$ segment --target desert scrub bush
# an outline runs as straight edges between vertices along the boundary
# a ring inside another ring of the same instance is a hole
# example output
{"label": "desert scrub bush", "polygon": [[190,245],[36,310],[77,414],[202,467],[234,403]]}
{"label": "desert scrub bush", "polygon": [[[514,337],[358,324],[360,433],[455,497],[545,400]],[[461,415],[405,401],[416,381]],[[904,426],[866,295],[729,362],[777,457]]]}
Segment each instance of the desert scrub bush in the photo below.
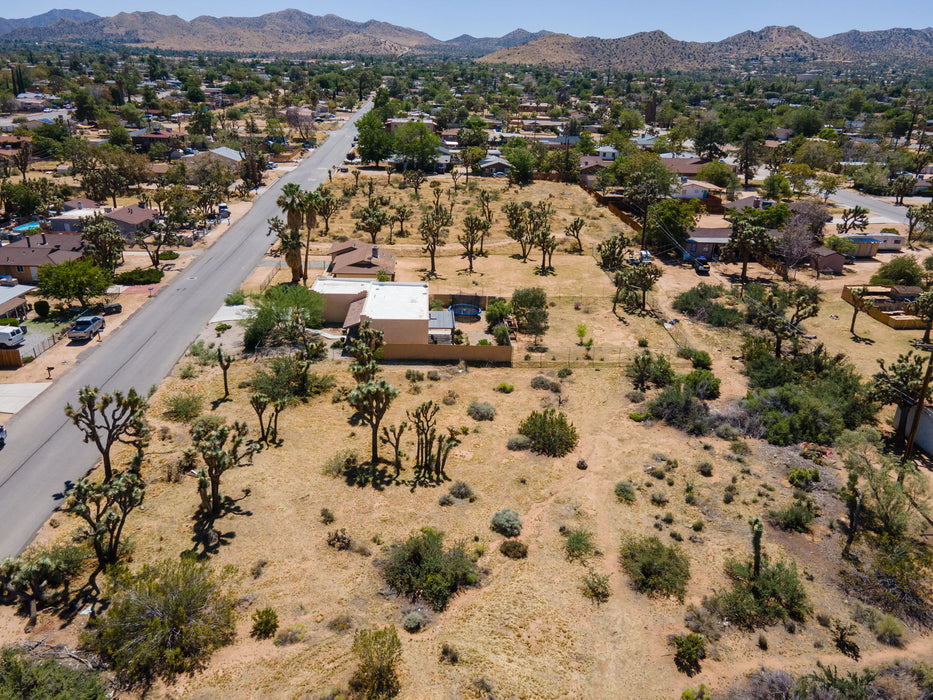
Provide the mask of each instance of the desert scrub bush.
{"label": "desert scrub bush", "polygon": [[436,370],[429,370],[426,375],[430,381],[440,381],[442,377],[441,373]]}
{"label": "desert scrub bush", "polygon": [[286,629],[279,631],[274,638],[274,644],[277,646],[287,646],[301,642],[304,638],[304,626],[300,624],[296,624]]}
{"label": "desert scrub bush", "polygon": [[622,566],[629,576],[635,590],[650,596],[673,596],[683,601],[686,585],[690,575],[689,558],[682,553],[677,545],[666,546],[656,537],[628,537],[623,540],[621,551]]}
{"label": "desert scrub bush", "polygon": [[708,461],[701,461],[697,466],[697,470],[702,476],[707,477],[711,477],[713,474],[713,464]]}
{"label": "desert scrub bush", "polygon": [[329,533],[327,539],[327,544],[339,551],[344,551],[350,549],[352,546],[352,539],[344,527],[340,529]]}
{"label": "desert scrub bush", "polygon": [[543,375],[536,375],[531,381],[531,388],[539,390],[548,390],[557,393],[561,392],[561,385],[557,382],[554,381]]}
{"label": "desert scrub bush", "polygon": [[711,369],[712,365],[711,356],[707,351],[697,350],[692,353],[690,359],[694,369]]}
{"label": "desert scrub bush", "polygon": [[514,559],[521,559],[527,557],[527,545],[516,540],[510,539],[501,542],[499,549],[504,556]]}
{"label": "desert scrub bush", "polygon": [[646,391],[650,384],[659,387],[663,387],[668,385],[674,380],[675,374],[668,360],[661,354],[656,355],[645,349],[642,353],[636,354],[626,366],[626,375],[631,379],[636,390]]}
{"label": "desert scrub bush", "polygon": [[487,402],[472,401],[467,409],[467,415],[477,421],[490,421],[494,420],[496,414],[496,410],[494,406]]}
{"label": "desert scrub bush", "polygon": [[413,382],[419,382],[423,381],[425,377],[424,373],[418,370],[412,369],[407,369],[405,375],[406,380]]}
{"label": "desert scrub bush", "polygon": [[521,451],[530,449],[532,444],[530,438],[523,435],[513,435],[508,438],[506,448],[511,451]]}
{"label": "desert scrub bush", "polygon": [[591,570],[582,578],[583,596],[592,601],[598,605],[608,601],[611,594],[611,590],[609,584],[609,576],[600,574]]}
{"label": "desert scrub bush", "polygon": [[245,293],[241,290],[237,290],[226,296],[225,299],[225,305],[232,306],[244,305],[246,298]]}
{"label": "desert scrub bush", "polygon": [[653,418],[663,420],[670,425],[692,435],[705,435],[709,429],[709,409],[684,382],[679,381],[664,388],[661,393],[652,399],[648,404],[648,412]]}
{"label": "desert scrub bush", "polygon": [[656,491],[651,493],[650,499],[653,505],[657,506],[661,506],[665,505],[670,501],[666,493],[662,491]]}
{"label": "desert scrub bush", "polygon": [[735,499],[735,497],[738,491],[737,487],[733,484],[727,484],[724,489],[723,499],[723,503],[727,504],[731,504]]}
{"label": "desert scrub bush", "polygon": [[752,630],[769,626],[789,619],[801,623],[812,612],[806,593],[800,580],[794,563],[779,562],[772,564],[763,559],[759,575],[755,578],[753,563],[728,560],[725,566],[726,574],[734,581],[731,590],[720,591],[714,596],[704,600],[704,606],[741,628]]}
{"label": "desert scrub bush", "polygon": [[495,388],[495,391],[505,394],[511,394],[514,390],[514,385],[503,381],[498,384]]}
{"label": "desert scrub bush", "polygon": [[386,581],[390,587],[413,600],[420,596],[426,600],[436,612],[445,609],[450,599],[462,587],[476,583],[477,575],[472,562],[465,551],[465,546],[461,541],[448,549],[443,548],[443,532],[425,526],[418,535],[413,535],[404,543],[394,548],[384,571]]}
{"label": "desert scrub bush", "polygon": [[696,397],[702,400],[715,399],[719,398],[720,392],[721,380],[714,375],[709,369],[696,369],[683,377],[684,387],[690,391]]}
{"label": "desert scrub bush", "polygon": [[503,509],[495,514],[491,521],[491,529],[496,532],[506,537],[516,537],[520,535],[522,526],[521,521],[517,512],[511,509]]}
{"label": "desert scrub bush", "polygon": [[557,371],[557,377],[560,379],[565,379],[573,374],[573,370],[569,367],[563,367]]}
{"label": "desert scrub bush", "polygon": [[355,468],[359,463],[359,458],[355,450],[349,449],[344,449],[339,451],[325,461],[323,468],[323,473],[328,476],[335,477],[340,477],[344,475],[347,470]]}
{"label": "desert scrub bush", "polygon": [[271,607],[267,607],[256,611],[251,616],[253,623],[251,631],[251,636],[257,639],[267,639],[271,638],[275,635],[279,625],[278,616],[275,610]]}
{"label": "desert scrub bush", "polygon": [[450,495],[456,498],[472,502],[476,500],[475,494],[470,486],[465,481],[457,481],[450,487],[449,491]]}
{"label": "desert scrub bush", "polygon": [[716,436],[722,439],[731,441],[735,440],[741,436],[741,432],[734,426],[727,422],[723,421],[716,424],[714,431]]}
{"label": "desert scrub bush", "polygon": [[811,468],[792,468],[788,475],[788,480],[791,485],[796,488],[806,490],[810,490],[814,484],[821,481],[821,475],[818,466]]}
{"label": "desert scrub bush", "polygon": [[878,641],[889,646],[902,647],[904,644],[906,632],[905,625],[895,616],[885,613],[880,613],[872,623],[871,628]]}
{"label": "desert scrub bush", "polygon": [[342,614],[331,619],[327,624],[327,628],[336,632],[344,632],[350,630],[353,626],[353,619],[348,615]]}
{"label": "desert scrub bush", "polygon": [[320,519],[323,524],[328,525],[334,522],[335,518],[332,511],[326,507],[321,509],[320,514]]}
{"label": "desert scrub bush", "polygon": [[191,379],[197,376],[198,374],[197,370],[192,363],[186,363],[180,368],[179,375],[180,379]]}
{"label": "desert scrub bush", "polygon": [[623,502],[630,503],[635,501],[636,497],[635,488],[631,481],[625,480],[616,483],[614,491],[616,497],[619,502]]}
{"label": "desert scrub bush", "polygon": [[732,453],[739,456],[748,456],[751,452],[751,447],[745,440],[735,439],[730,442],[729,448]]}
{"label": "desert scrub bush", "polygon": [[672,636],[672,643],[675,648],[675,664],[678,670],[689,676],[693,676],[700,671],[700,662],[706,657],[705,640],[702,635],[695,633]]}
{"label": "desert scrub bush", "polygon": [[440,661],[443,663],[449,663],[453,665],[459,663],[460,657],[458,650],[448,643],[443,643],[440,655]]}
{"label": "desert scrub bush", "polygon": [[417,611],[413,611],[406,614],[403,618],[402,625],[405,630],[411,634],[417,633],[419,631],[424,627],[427,621],[426,617],[421,613]]}
{"label": "desert scrub bush", "polygon": [[810,526],[815,516],[812,502],[808,499],[795,498],[793,502],[783,508],[769,511],[769,515],[773,524],[786,531],[793,531],[801,533],[810,532]]}
{"label": "desert scrub bush", "polygon": [[226,592],[225,581],[215,575],[209,565],[186,557],[145,566],[136,574],[123,573],[114,577],[109,590],[110,607],[106,615],[95,619],[81,634],[82,644],[105,660],[124,684],[131,685],[148,683],[157,678],[168,680],[203,667],[212,652],[234,640],[234,599]]}
{"label": "desert scrub bush", "polygon": [[564,551],[565,555],[569,561],[583,561],[594,554],[596,550],[595,546],[594,535],[592,532],[583,528],[572,528],[566,532],[566,538],[564,544]]}
{"label": "desert scrub bush", "polygon": [[439,498],[438,502],[440,506],[445,507],[453,505],[455,503],[455,499],[449,494],[444,494]]}
{"label": "desert scrub bush", "polygon": [[105,700],[112,696],[96,671],[73,669],[53,659],[40,660],[32,658],[29,653],[24,650],[10,646],[0,649],[0,696],[6,700]]}
{"label": "desert scrub bush", "polygon": [[166,397],[166,408],[164,412],[165,417],[172,421],[184,423],[190,422],[198,416],[203,409],[204,401],[203,397],[199,393],[189,392],[180,392]]}
{"label": "desert scrub bush", "polygon": [[643,402],[646,397],[645,391],[635,390],[634,389],[626,393],[626,398],[633,403],[637,404]]}
{"label": "desert scrub bush", "polygon": [[568,421],[564,413],[558,412],[553,409],[547,409],[541,412],[534,411],[519,425],[519,433],[531,440],[531,450],[552,457],[563,457],[574,449],[578,440],[577,432],[573,424]]}

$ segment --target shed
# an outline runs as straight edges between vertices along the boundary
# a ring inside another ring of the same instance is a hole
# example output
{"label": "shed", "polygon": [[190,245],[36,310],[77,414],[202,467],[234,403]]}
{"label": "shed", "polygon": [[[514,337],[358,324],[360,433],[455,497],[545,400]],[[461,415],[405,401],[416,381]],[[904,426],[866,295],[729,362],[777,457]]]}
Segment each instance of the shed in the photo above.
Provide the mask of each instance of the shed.
{"label": "shed", "polygon": [[873,258],[878,252],[880,241],[875,238],[862,235],[850,236],[844,236],[857,246],[854,255],[857,258]]}
{"label": "shed", "polygon": [[812,250],[810,256],[810,266],[817,271],[817,274],[841,274],[845,263],[845,258],[841,253],[825,247],[821,246]]}

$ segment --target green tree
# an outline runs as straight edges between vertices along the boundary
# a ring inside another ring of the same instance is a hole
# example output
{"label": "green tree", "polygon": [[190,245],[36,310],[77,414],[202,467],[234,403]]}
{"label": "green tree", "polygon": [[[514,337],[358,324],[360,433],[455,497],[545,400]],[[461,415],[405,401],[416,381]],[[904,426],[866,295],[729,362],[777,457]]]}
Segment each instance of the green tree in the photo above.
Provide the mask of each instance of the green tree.
{"label": "green tree", "polygon": [[[83,554],[75,546],[59,546],[48,549],[31,550],[19,556],[5,559],[0,563],[0,601],[8,602],[18,601],[24,603],[28,610],[29,616],[27,631],[35,627],[39,608],[48,602],[50,592],[63,586],[67,587],[68,582],[83,562]],[[63,593],[67,598],[67,590]],[[4,689],[0,684],[0,692]]]}
{"label": "green tree", "polygon": [[817,176],[816,181],[816,189],[825,204],[829,197],[837,191],[842,182],[842,178],[840,176],[824,173]]}
{"label": "green tree", "polygon": [[122,262],[125,245],[125,240],[116,225],[99,214],[95,214],[90,220],[82,225],[82,236],[87,254],[93,263],[102,269],[112,274],[116,267]]}
{"label": "green tree", "polygon": [[317,188],[318,198],[316,209],[317,213],[323,218],[325,223],[324,232],[326,236],[329,232],[329,223],[331,219],[339,210],[342,204],[341,200],[333,194],[329,187],[321,185]]}
{"label": "green tree", "polygon": [[76,515],[84,521],[85,525],[79,532],[79,537],[91,541],[98,563],[98,571],[104,571],[119,560],[119,549],[126,520],[131,512],[142,505],[145,495],[145,484],[139,476],[132,472],[121,472],[107,482],[91,482],[81,478],[67,493],[64,512]]}
{"label": "green tree", "polygon": [[347,396],[347,402],[360,416],[363,421],[371,427],[371,463],[374,467],[379,463],[378,446],[379,429],[381,422],[393,400],[398,396],[399,390],[391,385],[383,378],[371,380],[357,385]]}
{"label": "green tree", "polygon": [[747,268],[751,258],[769,254],[774,249],[774,237],[762,226],[756,222],[753,218],[742,215],[736,215],[732,221],[732,231],[729,241],[723,248],[723,253],[737,258],[742,262],[741,284],[747,283]]}
{"label": "green tree", "polygon": [[359,209],[359,218],[355,225],[356,230],[366,232],[370,237],[371,243],[375,246],[379,234],[384,226],[388,223],[389,217],[385,211],[379,207],[374,205],[370,205]]}
{"label": "green tree", "polygon": [[809,181],[813,176],[813,171],[808,165],[799,163],[785,165],[782,169],[795,194],[799,197],[807,191]]}
{"label": "green tree", "polygon": [[759,190],[762,196],[772,200],[786,199],[791,197],[792,191],[786,177],[781,172],[774,172],[765,177]]}
{"label": "green tree", "polygon": [[748,186],[750,178],[754,175],[756,167],[760,164],[764,153],[764,133],[761,127],[753,117],[736,119],[730,126],[728,132],[729,141],[736,147],[736,157],[740,171],[744,177],[744,185]]}
{"label": "green tree", "polygon": [[424,213],[418,230],[424,245],[423,252],[428,253],[430,257],[430,269],[428,275],[432,277],[436,277],[436,252],[439,247],[445,245],[447,236],[447,229],[452,223],[452,213],[450,208],[438,202],[434,208]]}
{"label": "green tree", "polygon": [[656,154],[640,151],[620,163],[618,159],[613,167],[617,183],[628,204],[640,215],[642,227],[641,245],[644,249],[647,232],[650,207],[670,196],[676,176],[667,169]]}
{"label": "green tree", "polygon": [[895,201],[895,206],[899,205],[903,205],[903,198],[912,194],[917,183],[917,178],[909,174],[900,174],[891,184],[891,193],[894,197]]}
{"label": "green tree", "polygon": [[898,256],[883,264],[871,278],[869,283],[876,284],[919,286],[923,283],[924,271],[915,258],[909,255]]}
{"label": "green tree", "polygon": [[359,135],[357,148],[360,159],[365,163],[373,163],[378,167],[379,163],[392,155],[394,148],[394,136],[387,130],[378,110],[372,110],[361,118],[357,123]]}
{"label": "green tree", "polygon": [[583,228],[586,222],[582,217],[577,217],[566,226],[564,232],[566,237],[572,238],[577,242],[578,252],[583,253],[583,245],[580,237]]}
{"label": "green tree", "polygon": [[865,208],[858,205],[849,209],[845,209],[842,213],[842,222],[836,225],[837,233],[841,236],[851,231],[863,231],[867,228],[869,211]]}
{"label": "green tree", "polygon": [[256,302],[245,322],[244,344],[247,351],[252,352],[261,345],[270,346],[297,344],[303,344],[305,340],[305,328],[323,328],[323,296],[303,286],[275,286],[269,288]]}
{"label": "green tree", "polygon": [[286,263],[289,267],[292,275],[291,284],[297,284],[302,280],[303,272],[303,263],[301,255],[302,241],[299,231],[287,227],[279,217],[274,217],[266,222],[270,233],[275,233],[278,240],[278,247],[275,251],[283,254]]}
{"label": "green tree", "polygon": [[510,168],[509,176],[511,181],[521,186],[532,183],[535,166],[535,155],[528,149],[523,140],[519,139],[513,139],[510,143],[510,147],[503,151],[503,157],[509,162]]}
{"label": "green tree", "polygon": [[646,295],[663,274],[663,270],[655,265],[647,263],[626,266],[617,271],[614,278],[616,291],[613,298],[613,313],[615,313],[616,305],[620,302],[627,303],[631,301],[638,304],[639,308],[645,309],[646,301]]}
{"label": "green tree", "polygon": [[221,478],[225,472],[251,462],[254,448],[246,443],[248,428],[247,424],[236,421],[232,426],[225,423],[217,426],[200,423],[195,425],[191,431],[194,447],[200,454],[207,468],[198,470],[198,492],[201,500],[200,511],[207,516],[216,516],[220,514],[223,504],[221,489]]}
{"label": "green tree", "polygon": [[735,174],[731,166],[719,160],[714,160],[700,166],[697,172],[697,179],[704,182],[708,182],[722,188],[727,188],[731,184],[737,181]]}
{"label": "green tree", "polygon": [[724,126],[717,120],[704,120],[698,125],[694,139],[694,147],[698,155],[708,160],[714,160],[722,157],[726,154],[721,147],[726,143],[726,134]]}
{"label": "green tree", "polygon": [[437,160],[440,141],[438,136],[433,133],[428,125],[419,121],[412,121],[404,123],[396,130],[394,147],[402,165],[405,169],[412,168],[422,171],[432,170]]}
{"label": "green tree", "polygon": [[469,274],[473,274],[473,261],[477,254],[477,246],[479,246],[490,227],[490,223],[486,220],[473,214],[469,214],[463,219],[464,232],[458,235],[458,241],[464,248],[464,256],[468,261],[468,270]]}
{"label": "green tree", "polygon": [[40,295],[65,302],[76,301],[83,306],[87,306],[93,298],[103,295],[111,283],[111,277],[106,271],[88,260],[79,259],[65,261],[56,264],[48,263],[40,267],[37,290]]}
{"label": "green tree", "polygon": [[[900,416],[895,426],[895,436],[899,441],[905,437],[909,409],[916,404],[920,397],[927,362],[927,358],[910,350],[906,355],[901,353],[896,360],[887,366],[884,359],[877,360],[881,370],[872,377],[873,383],[870,395],[871,399],[883,405],[896,405],[900,411]],[[928,386],[923,400],[928,402],[933,392],[933,386]]]}
{"label": "green tree", "polygon": [[133,446],[137,451],[136,463],[141,462],[142,453],[148,441],[149,429],[145,419],[145,413],[148,407],[148,401],[136,392],[135,388],[131,388],[125,393],[115,390],[113,394],[101,393],[97,387],[85,386],[79,390],[77,409],[68,403],[64,410],[66,415],[83,434],[83,442],[93,444],[101,455],[105,484],[113,478],[111,451],[114,445],[121,443]]}
{"label": "green tree", "polygon": [[679,199],[667,198],[650,206],[648,222],[648,237],[656,246],[663,248],[670,245],[672,241],[683,244],[697,225],[703,208],[701,200],[695,199]]}
{"label": "green tree", "polygon": [[224,581],[215,576],[207,563],[197,562],[191,556],[144,566],[136,575],[124,574],[113,579],[108,597],[111,602],[107,615],[93,620],[82,634],[82,643],[101,656],[127,685],[149,684],[157,677],[171,682],[176,676],[200,669],[215,650],[232,642],[235,635],[235,600],[226,592]]}

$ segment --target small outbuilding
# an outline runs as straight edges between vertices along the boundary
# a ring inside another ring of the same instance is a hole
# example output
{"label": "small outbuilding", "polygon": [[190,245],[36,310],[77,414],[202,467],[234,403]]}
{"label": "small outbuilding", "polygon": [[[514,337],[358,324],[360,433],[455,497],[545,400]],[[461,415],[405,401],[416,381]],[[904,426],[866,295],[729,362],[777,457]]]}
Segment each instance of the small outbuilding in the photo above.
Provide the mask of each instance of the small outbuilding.
{"label": "small outbuilding", "polygon": [[834,250],[821,246],[812,250],[810,256],[810,265],[816,271],[818,276],[821,274],[831,274],[835,275],[842,274],[845,261],[845,257],[840,253]]}

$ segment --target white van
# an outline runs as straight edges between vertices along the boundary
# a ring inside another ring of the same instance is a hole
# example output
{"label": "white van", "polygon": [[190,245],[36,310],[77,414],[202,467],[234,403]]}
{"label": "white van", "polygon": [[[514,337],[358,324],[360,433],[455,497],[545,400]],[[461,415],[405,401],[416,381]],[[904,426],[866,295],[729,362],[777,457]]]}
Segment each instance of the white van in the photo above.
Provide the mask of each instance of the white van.
{"label": "white van", "polygon": [[19,347],[25,342],[25,334],[21,328],[13,326],[0,327],[0,348],[5,348],[7,349]]}

